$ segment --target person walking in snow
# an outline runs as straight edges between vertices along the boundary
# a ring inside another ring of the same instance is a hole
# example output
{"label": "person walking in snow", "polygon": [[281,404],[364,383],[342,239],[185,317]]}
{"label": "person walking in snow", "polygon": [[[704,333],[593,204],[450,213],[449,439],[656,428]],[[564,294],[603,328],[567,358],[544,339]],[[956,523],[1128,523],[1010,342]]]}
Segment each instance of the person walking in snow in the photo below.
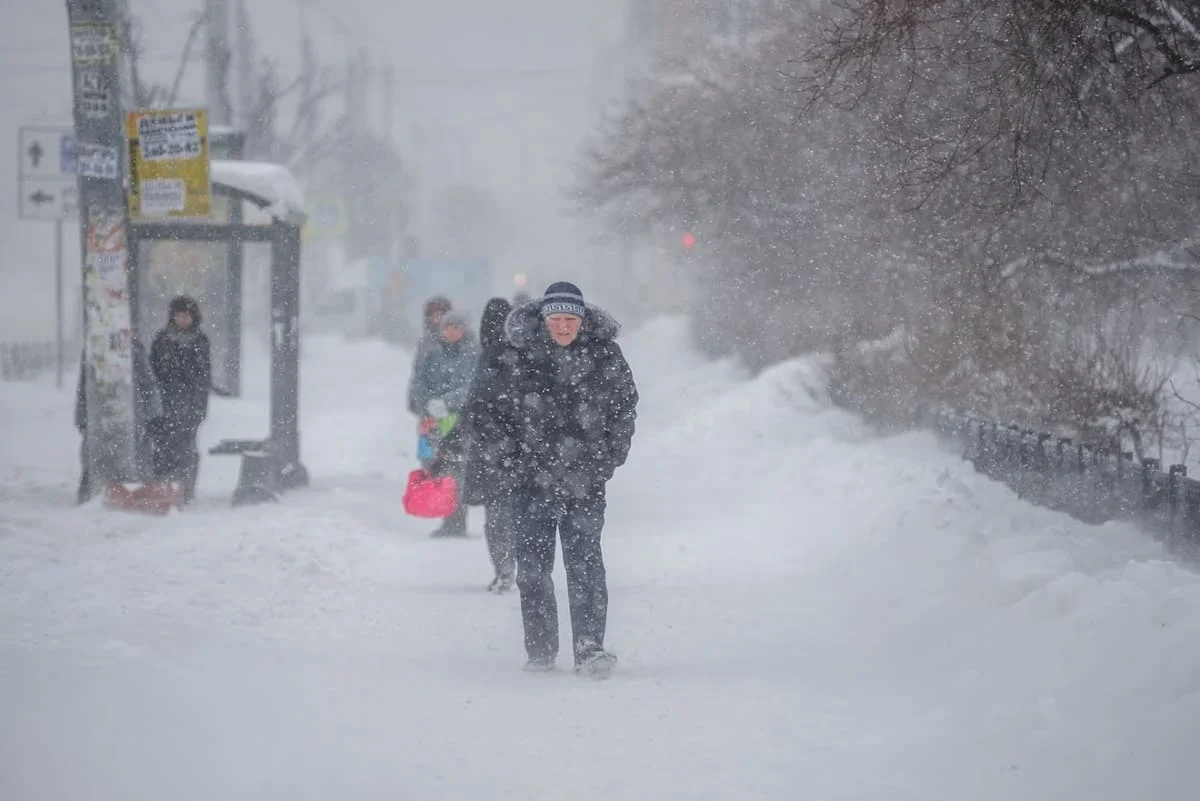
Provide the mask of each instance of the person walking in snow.
{"label": "person walking in snow", "polygon": [[437,343],[442,334],[442,323],[444,316],[452,310],[452,305],[449,299],[438,294],[428,299],[424,305],[422,319],[422,331],[416,346],[413,359],[413,370],[410,378],[407,402],[410,413],[419,416],[422,412],[421,407],[416,404],[413,394],[413,389],[417,372],[424,359],[426,353],[430,346]]}
{"label": "person walking in snow", "polygon": [[[458,418],[466,405],[479,358],[478,344],[468,328],[465,317],[451,310],[442,317],[440,337],[429,344],[415,370],[409,389],[410,401],[443,437],[449,435],[459,423]],[[467,505],[460,502],[454,514],[444,520],[441,526],[432,533],[434,537],[466,537]],[[437,460],[437,456],[424,466],[428,469],[436,465],[445,474],[452,475],[461,484],[462,479],[459,465]]]}
{"label": "person walking in snow", "polygon": [[196,441],[199,427],[207,417],[210,393],[212,388],[210,342],[200,327],[202,320],[198,303],[189,296],[177,296],[170,301],[167,325],[156,335],[151,346],[149,361],[161,392],[163,411],[155,436],[155,471],[158,478],[180,483],[185,501],[194,499],[200,457]]}
{"label": "person walking in snow", "polygon": [[[485,513],[485,537],[494,572],[493,580],[487,587],[488,592],[507,593],[515,586],[515,558],[513,536],[512,491],[491,455],[481,448],[479,439],[473,435],[465,415],[440,445],[437,462],[431,471],[437,473],[444,471],[442,463],[465,462],[461,470],[463,478],[460,499],[464,505],[483,505]],[[481,351],[475,376],[485,375],[490,366],[505,349],[504,326],[513,306],[505,298],[496,297],[488,301],[482,315],[479,332]],[[471,396],[477,391],[473,383]]]}
{"label": "person walking in snow", "polygon": [[615,667],[616,657],[604,649],[609,595],[600,542],[606,508],[606,483],[627,459],[635,428],[638,393],[632,372],[616,340],[620,325],[600,307],[586,305],[580,288],[568,282],[552,283],[542,298],[516,307],[506,321],[506,346],[478,377],[466,417],[480,448],[512,485],[518,587],[520,592],[528,671],[553,670],[559,648],[558,613],[552,576],[557,539],[561,537],[567,578],[575,669],[588,675],[605,676]]}

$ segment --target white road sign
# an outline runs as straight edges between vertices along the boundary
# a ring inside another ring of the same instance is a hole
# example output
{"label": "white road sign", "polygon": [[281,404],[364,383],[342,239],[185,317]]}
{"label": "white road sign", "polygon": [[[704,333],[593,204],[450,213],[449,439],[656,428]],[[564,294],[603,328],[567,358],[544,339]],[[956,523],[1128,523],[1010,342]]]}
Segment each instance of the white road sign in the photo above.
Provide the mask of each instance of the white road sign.
{"label": "white road sign", "polygon": [[31,125],[21,127],[19,134],[19,215],[21,219],[38,220],[60,220],[76,218],[78,214],[77,151],[73,129],[65,127]]}
{"label": "white road sign", "polygon": [[78,218],[78,186],[76,180],[46,179],[22,179],[20,187],[21,191],[19,210],[21,219],[54,221]]}

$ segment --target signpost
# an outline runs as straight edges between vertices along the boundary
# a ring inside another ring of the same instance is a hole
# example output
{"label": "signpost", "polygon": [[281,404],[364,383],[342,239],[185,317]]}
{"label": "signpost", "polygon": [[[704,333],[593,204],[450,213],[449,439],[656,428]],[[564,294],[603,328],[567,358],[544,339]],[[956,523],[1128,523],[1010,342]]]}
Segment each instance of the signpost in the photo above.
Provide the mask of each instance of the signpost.
{"label": "signpost", "polygon": [[61,389],[64,373],[63,270],[62,255],[63,221],[78,219],[77,147],[73,129],[65,127],[30,125],[20,127],[18,156],[19,218],[24,220],[54,221],[55,229],[56,382]]}
{"label": "signpost", "polygon": [[120,103],[118,57],[121,48],[116,0],[66,0],[72,69],[76,167],[79,193],[85,333],[86,466],[97,487],[120,481],[140,482],[145,476],[138,455],[134,395],[132,299],[127,238],[128,222],[122,158],[124,142]]}

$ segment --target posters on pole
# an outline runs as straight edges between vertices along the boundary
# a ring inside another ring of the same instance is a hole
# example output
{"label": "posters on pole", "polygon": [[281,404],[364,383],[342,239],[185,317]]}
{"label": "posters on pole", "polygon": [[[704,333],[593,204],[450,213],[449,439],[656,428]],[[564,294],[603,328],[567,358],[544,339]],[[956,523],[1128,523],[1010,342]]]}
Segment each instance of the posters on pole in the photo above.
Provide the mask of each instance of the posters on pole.
{"label": "posters on pole", "polygon": [[115,35],[114,26],[102,21],[93,21],[89,22],[71,22],[71,53],[73,66],[92,65],[108,65],[114,61],[119,50],[119,44]]}
{"label": "posters on pole", "polygon": [[79,109],[85,118],[95,120],[107,118],[113,112],[113,91],[103,70],[96,68],[86,68],[79,71]]}
{"label": "posters on pole", "polygon": [[129,143],[130,161],[130,181],[129,194],[130,214],[135,219],[158,218],[203,218],[211,215],[211,193],[207,113],[201,109],[187,110],[139,110],[128,113],[126,120],[126,135]]}
{"label": "posters on pole", "polygon": [[120,171],[120,148],[81,141],[76,143],[75,159],[78,175],[85,177],[109,180],[114,180],[118,178]]}
{"label": "posters on pole", "polygon": [[141,481],[145,473],[140,462],[133,366],[134,344],[131,323],[126,199],[124,183],[124,139],[119,97],[118,57],[120,50],[118,0],[67,0],[73,95],[73,147],[60,147],[59,162],[74,161],[81,232],[82,274],[85,326],[84,382],[86,411],[84,444],[86,469],[95,487],[111,481]]}
{"label": "posters on pole", "polygon": [[97,427],[91,441],[110,444],[90,456],[100,475],[132,477],[129,454],[124,447],[112,447],[116,442],[126,446],[134,441],[133,370],[133,338],[127,265],[128,257],[124,208],[90,205],[87,210],[84,281],[86,360],[91,370],[93,392],[89,396],[88,425]]}

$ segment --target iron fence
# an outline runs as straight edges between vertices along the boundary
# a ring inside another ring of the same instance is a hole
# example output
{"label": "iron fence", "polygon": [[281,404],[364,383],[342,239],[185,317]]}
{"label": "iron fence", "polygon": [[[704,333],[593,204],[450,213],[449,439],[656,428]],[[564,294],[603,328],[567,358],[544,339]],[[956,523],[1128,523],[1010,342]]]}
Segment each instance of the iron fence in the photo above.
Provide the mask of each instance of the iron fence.
{"label": "iron fence", "polygon": [[[56,370],[58,359],[57,344],[53,341],[36,342],[0,343],[0,380],[9,381],[21,381],[35,379],[42,375]],[[63,343],[64,373],[69,377],[74,375],[72,364],[77,371],[79,345],[75,343]]]}
{"label": "iron fence", "polygon": [[955,444],[979,472],[1012,488],[1018,496],[1034,504],[1061,511],[1083,521],[1096,524],[1117,520],[1135,521],[1147,527],[1171,548],[1195,556],[1200,552],[1200,481],[1188,478],[1186,465],[1170,465],[1165,472],[1158,458],[1145,458],[1136,463],[1133,453],[1094,444],[1075,442],[1069,438],[944,411],[923,412],[923,420],[943,441]]}

